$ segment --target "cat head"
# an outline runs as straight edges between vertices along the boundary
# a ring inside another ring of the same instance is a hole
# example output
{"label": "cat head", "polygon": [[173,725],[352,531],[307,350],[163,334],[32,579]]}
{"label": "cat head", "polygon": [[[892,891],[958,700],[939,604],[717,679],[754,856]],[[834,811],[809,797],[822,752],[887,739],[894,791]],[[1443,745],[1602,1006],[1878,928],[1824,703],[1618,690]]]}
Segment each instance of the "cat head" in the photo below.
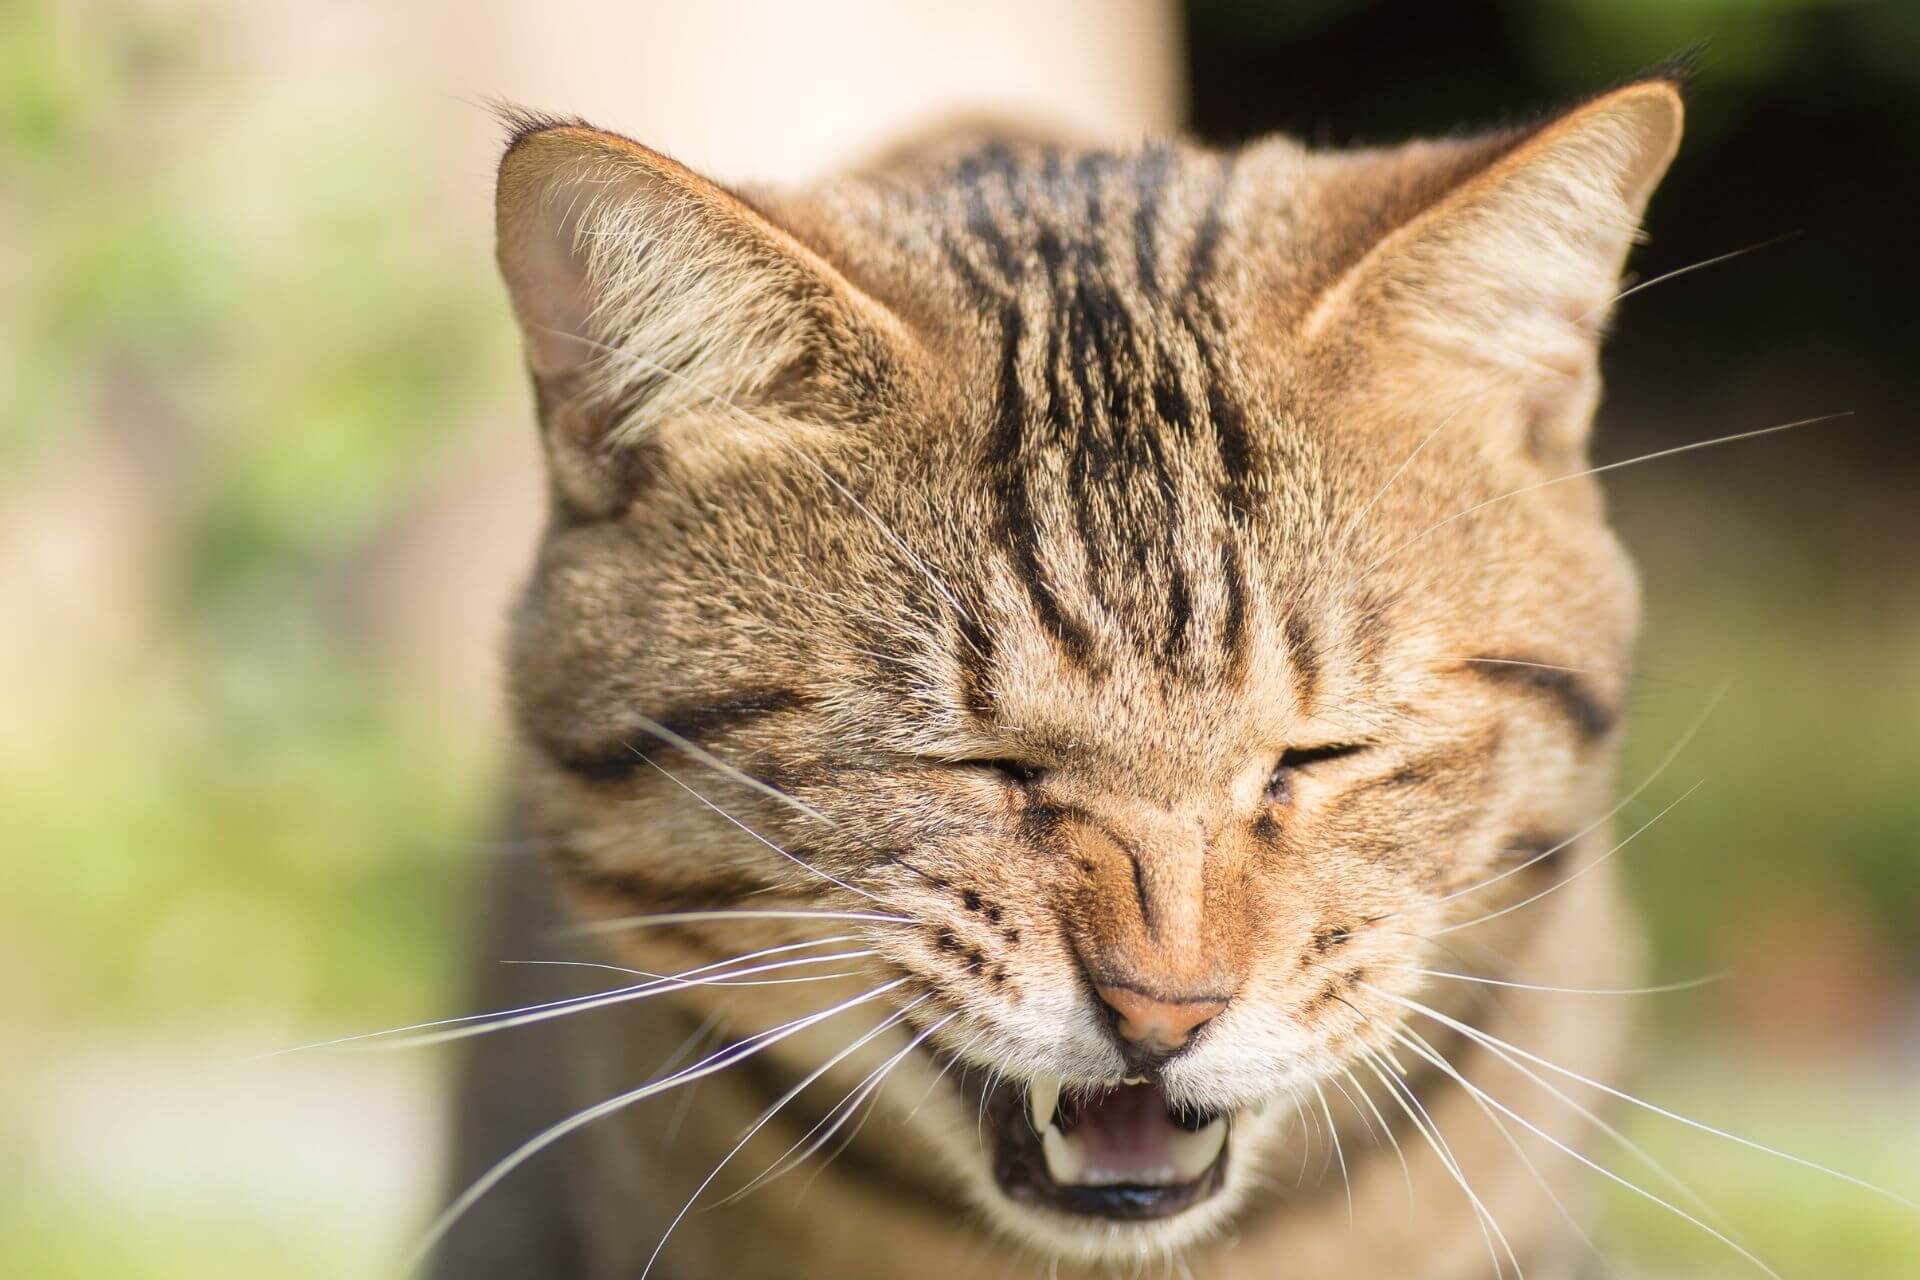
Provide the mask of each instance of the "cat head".
{"label": "cat head", "polygon": [[[1490,894],[1469,891],[1588,827],[1603,806],[1637,613],[1636,583],[1584,468],[1600,335],[1646,201],[1676,148],[1682,113],[1674,82],[1655,76],[1523,129],[1371,150],[1320,152],[1275,139],[1224,152],[1171,141],[1120,151],[992,140],[945,146],[796,194],[732,192],[637,144],[575,123],[522,120],[499,176],[499,258],[524,332],[550,470],[552,518],[514,626],[510,665],[525,807],[577,909],[592,917],[698,909],[735,913],[677,927],[692,963],[828,935],[857,937],[873,1020],[896,1010],[931,1083],[909,1137],[1002,1227],[1060,1252],[1100,1258],[1177,1245],[1225,1220],[1296,1098],[1386,1042],[1436,929],[1540,883],[1535,867]],[[769,988],[739,1017],[756,1030],[833,1005],[820,985]]]}

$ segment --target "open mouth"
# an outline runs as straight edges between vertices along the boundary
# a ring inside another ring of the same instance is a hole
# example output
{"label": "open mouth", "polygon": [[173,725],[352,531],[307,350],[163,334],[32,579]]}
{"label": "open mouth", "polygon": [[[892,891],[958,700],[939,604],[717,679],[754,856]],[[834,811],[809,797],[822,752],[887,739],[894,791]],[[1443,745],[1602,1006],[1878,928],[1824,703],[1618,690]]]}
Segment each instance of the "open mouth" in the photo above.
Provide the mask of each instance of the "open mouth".
{"label": "open mouth", "polygon": [[1058,1077],[1038,1079],[1023,1091],[1018,1086],[996,1085],[986,1099],[987,1113],[996,1129],[995,1176],[1009,1198],[1072,1214],[1118,1220],[1144,1220],[1175,1216],[1214,1195],[1224,1183],[1231,1119],[1225,1114],[1207,1113],[1172,1103],[1158,1083],[1144,1082],[1063,1090]]}

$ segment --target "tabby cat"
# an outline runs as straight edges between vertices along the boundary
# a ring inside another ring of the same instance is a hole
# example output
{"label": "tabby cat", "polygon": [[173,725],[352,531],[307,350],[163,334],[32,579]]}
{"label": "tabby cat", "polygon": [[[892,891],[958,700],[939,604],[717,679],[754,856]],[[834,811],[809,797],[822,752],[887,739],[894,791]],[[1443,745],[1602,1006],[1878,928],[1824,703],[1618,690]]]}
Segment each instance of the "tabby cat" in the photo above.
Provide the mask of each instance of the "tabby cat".
{"label": "tabby cat", "polygon": [[[1598,1095],[1574,1077],[1610,1078],[1626,1034],[1619,1004],[1533,991],[1622,987],[1636,961],[1610,872],[1613,761],[1637,618],[1637,583],[1586,468],[1599,338],[1648,197],[1676,150],[1683,112],[1675,75],[1656,73],[1529,126],[1376,149],[1321,151],[1279,137],[1224,151],[1170,140],[1117,151],[1031,138],[946,136],[803,192],[729,191],[638,143],[573,122],[519,117],[498,176],[499,259],[524,335],[548,466],[552,514],[510,638],[516,848],[499,873],[489,957],[552,958],[567,944],[588,970],[487,967],[486,999],[525,1026],[474,1043],[462,1090],[456,1200],[433,1234],[446,1280],[546,1277],[839,1277],[1174,1274],[1409,1278],[1572,1275]],[[567,974],[605,983],[565,999]]]}

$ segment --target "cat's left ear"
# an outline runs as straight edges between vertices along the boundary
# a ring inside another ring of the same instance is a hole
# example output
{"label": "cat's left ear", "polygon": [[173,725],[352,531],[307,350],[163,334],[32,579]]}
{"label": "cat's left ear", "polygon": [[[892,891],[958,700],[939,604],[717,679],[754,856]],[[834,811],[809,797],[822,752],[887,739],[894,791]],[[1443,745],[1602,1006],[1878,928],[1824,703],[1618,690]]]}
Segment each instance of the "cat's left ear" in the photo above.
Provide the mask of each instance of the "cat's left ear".
{"label": "cat's left ear", "polygon": [[730,452],[769,435],[857,420],[888,393],[915,344],[895,315],[747,201],[667,157],[623,137],[580,124],[521,119],[500,166],[496,211],[498,260],[524,335],[556,497],[577,511],[605,515],[630,501],[663,459],[721,445]]}
{"label": "cat's left ear", "polygon": [[1530,447],[1539,455],[1580,450],[1597,395],[1597,345],[1648,200],[1676,152],[1682,129],[1683,104],[1674,79],[1654,77],[1601,95],[1540,126],[1501,139],[1407,149],[1427,155],[1479,153],[1436,198],[1387,232],[1320,293],[1301,327],[1309,344],[1356,332],[1373,336],[1387,360],[1410,362],[1415,385],[1459,404],[1509,392],[1519,395]]}

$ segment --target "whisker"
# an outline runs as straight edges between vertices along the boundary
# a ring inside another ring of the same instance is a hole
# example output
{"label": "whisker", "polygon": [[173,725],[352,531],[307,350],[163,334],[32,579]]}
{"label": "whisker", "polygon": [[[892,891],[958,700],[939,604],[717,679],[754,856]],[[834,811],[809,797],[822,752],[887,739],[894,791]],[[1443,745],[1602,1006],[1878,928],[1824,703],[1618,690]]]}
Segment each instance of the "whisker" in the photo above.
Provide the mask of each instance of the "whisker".
{"label": "whisker", "polygon": [[[728,1011],[723,1002],[681,1046],[672,1059],[653,1072],[655,1079],[674,1070],[692,1053],[706,1054],[713,1052],[725,1038],[724,1022]],[[659,1135],[658,1150],[664,1158],[673,1148],[690,1112],[703,1082],[697,1080],[690,1083],[676,1095],[672,1109]]]}
{"label": "whisker", "polygon": [[640,1273],[639,1280],[646,1280],[671,1235],[693,1206],[726,1166],[782,1108],[829,1071],[872,1040],[907,1018],[912,1010],[930,997],[922,995],[887,1017],[800,1080],[765,1109],[735,1144],[716,1164],[665,1228]]}
{"label": "whisker", "polygon": [[[370,1045],[369,1049],[392,1050],[415,1049],[496,1032],[608,1006],[642,1000],[709,985],[713,977],[685,977],[657,981],[530,1009],[526,1012],[481,1023],[465,1025]],[[870,948],[780,961],[725,973],[718,976],[733,977],[867,957],[878,953]]]}
{"label": "whisker", "polygon": [[1582,478],[1685,453],[1774,434],[1853,416],[1851,411],[1842,411],[1680,445],[1554,477],[1519,487],[1473,505],[1433,524],[1381,556],[1365,567],[1349,581],[1348,586],[1363,579],[1385,562],[1442,528],[1496,504],[1535,491]]}
{"label": "whisker", "polygon": [[1632,1105],[1690,1128],[1822,1174],[1889,1200],[1911,1210],[1920,1211],[1920,1204],[1895,1192],[1812,1161],[1743,1137],[1672,1111],[1566,1068],[1423,1004],[1363,983],[1364,987],[1404,1007],[1433,1019],[1491,1047],[1496,1045],[1530,1062]]}
{"label": "whisker", "polygon": [[[812,819],[830,826],[834,825],[827,816],[796,798],[738,769],[668,727],[642,715],[634,714],[632,720],[642,731],[678,749],[696,761],[724,777],[761,794]],[[628,744],[628,749],[653,764],[649,757]]]}
{"label": "whisker", "polygon": [[1603,675],[1612,673],[1601,669],[1580,667],[1524,660],[1475,656],[1471,656],[1458,660],[1468,664],[1507,666],[1566,672],[1580,674]]}
{"label": "whisker", "polygon": [[1643,1147],[1596,1112],[1497,1045],[1475,1042],[1621,1147],[1711,1222],[1731,1234],[1732,1229],[1722,1214],[1682,1179]]}
{"label": "whisker", "polygon": [[1342,1177],[1350,1234],[1354,1228],[1354,1214],[1351,1182],[1342,1146],[1330,1107],[1319,1082],[1315,1081],[1313,1087],[1323,1113]]}
{"label": "whisker", "polygon": [[604,1007],[635,1002],[672,994],[755,973],[765,973],[844,960],[865,960],[880,953],[869,949],[856,952],[830,952],[824,956],[802,956],[797,960],[781,960],[715,975],[685,979],[668,979],[587,998],[575,1006],[558,1009],[541,1009],[473,1027],[460,1027],[405,1038],[370,1047],[385,1050],[411,1050],[511,1029]]}
{"label": "whisker", "polygon": [[[1604,1253],[1556,1193],[1504,1121],[1476,1093],[1468,1092],[1468,1096],[1496,1129],[1563,1220],[1575,1235],[1604,1266],[1608,1261]],[[1416,1032],[1406,1030],[1395,1034],[1408,1036],[1426,1049],[1431,1060],[1444,1057],[1436,1047]]]}
{"label": "whisker", "polygon": [[1419,1132],[1468,1199],[1473,1208],[1498,1280],[1505,1273],[1494,1243],[1496,1234],[1511,1259],[1513,1251],[1490,1212],[1470,1185],[1448,1145],[1417,1096],[1400,1076],[1406,1070],[1394,1061],[1394,1072],[1383,1071],[1376,1060],[1383,1054],[1373,1049],[1362,1049],[1363,1058]]}
{"label": "whisker", "polygon": [[1337,546],[1343,549],[1347,547],[1359,525],[1427,447],[1462,411],[1463,407],[1457,407],[1426,435],[1404,459],[1388,479],[1373,496],[1344,527]]}
{"label": "whisker", "polygon": [[[1333,1085],[1348,1103],[1350,1109],[1363,1124],[1373,1145],[1378,1149],[1382,1146],[1380,1136],[1374,1126],[1372,1121],[1362,1109],[1340,1076],[1327,1076],[1326,1082]],[[1343,1070],[1343,1077],[1348,1080],[1352,1079],[1350,1071]]]}
{"label": "whisker", "polygon": [[1697,782],[1625,837],[1588,863],[1556,881],[1547,887],[1519,901],[1460,923],[1445,926],[1431,931],[1431,936],[1439,936],[1479,925],[1504,916],[1533,904],[1559,891],[1606,862],[1704,785],[1704,779]]}
{"label": "whisker", "polygon": [[[1784,1280],[1775,1270],[1732,1238],[1703,1221],[1591,1159],[1547,1132],[1469,1081],[1457,1070],[1443,1060],[1428,1059],[1471,1094],[1475,1094],[1500,1111],[1570,1157],[1619,1185],[1650,1201],[1702,1230],[1739,1254],[1774,1280]],[[1425,1053],[1410,1044],[1414,1051]]]}
{"label": "whisker", "polygon": [[870,1083],[863,1084],[861,1093],[844,1112],[840,1121],[821,1138],[822,1144],[833,1137],[835,1131],[844,1128],[863,1105],[867,1110],[838,1141],[802,1187],[803,1194],[829,1165],[857,1139],[859,1133],[878,1108],[878,1095],[891,1073],[909,1053],[932,1035],[960,1016],[957,1010],[929,1028],[884,1063]]}
{"label": "whisker", "polygon": [[1581,316],[1575,323],[1584,326],[1592,319],[1617,303],[1661,283],[1771,247],[1797,237],[1801,232],[1791,231],[1764,241],[1699,261],[1658,275],[1615,293],[1612,297]]}
{"label": "whisker", "polygon": [[[667,974],[605,963],[550,959],[532,959],[528,960],[503,960],[499,962],[506,965],[584,968],[609,971],[659,980],[671,980],[677,975]],[[723,976],[714,978],[702,984],[708,986],[771,986],[830,981],[861,975],[855,969],[835,973],[790,978],[733,980]]]}
{"label": "whisker", "polygon": [[[809,873],[848,891],[875,901],[880,901],[877,895],[848,883],[814,866],[781,847],[735,817],[649,757],[636,752],[642,760],[721,817],[758,842]],[[768,791],[780,794],[777,790],[769,787]]]}
{"label": "whisker", "polygon": [[852,911],[749,909],[713,909],[661,913],[625,917],[570,926],[562,932],[571,935],[597,934],[674,924],[751,919],[818,919],[917,925],[922,923],[913,917],[884,913]]}
{"label": "whisker", "polygon": [[1483,976],[1414,967],[1412,972],[1431,977],[1476,983],[1498,987],[1547,993],[1593,996],[1622,997],[1656,995],[1697,989],[1725,979],[1731,971],[1724,971],[1703,977],[1663,984],[1633,988],[1592,988],[1557,986],[1496,979]]}
{"label": "whisker", "polygon": [[[904,1047],[872,1070],[851,1090],[771,1164],[741,1188],[711,1206],[717,1208],[735,1203],[763,1184],[783,1175],[809,1158],[830,1140],[868,1095],[870,1084],[882,1077],[914,1047],[958,1016],[955,1012],[927,1031],[916,1036]],[[831,1127],[809,1146],[808,1141],[831,1123]]]}
{"label": "whisker", "polygon": [[1515,865],[1461,889],[1452,891],[1428,902],[1375,917],[1368,923],[1382,921],[1415,909],[1424,910],[1442,905],[1492,886],[1523,872],[1580,841],[1610,821],[1653,785],[1690,745],[1731,689],[1733,682],[1729,679],[1723,682],[1659,761],[1633,788],[1605,813],[1569,837]]}
{"label": "whisker", "polygon": [[[275,1050],[257,1057],[267,1058],[442,1027],[568,1007],[626,992],[646,991],[662,984],[652,981],[622,988],[612,992],[602,992],[527,1005],[506,1010],[444,1018],[371,1032],[366,1032]],[[675,975],[676,979],[690,977],[734,964],[810,947],[858,940],[854,935],[842,935],[772,947],[700,966]]]}
{"label": "whisker", "polygon": [[750,426],[763,429],[824,480],[880,531],[918,572],[965,618],[971,621],[972,617],[951,590],[893,529],[882,520],[824,468],[782,433],[735,401],[677,370],[628,350],[547,326],[532,326],[599,348],[604,354],[636,364],[657,375],[674,379],[707,398]]}
{"label": "whisker", "polygon": [[[796,444],[783,440],[789,451],[835,490],[891,542],[901,554],[955,610],[961,618],[971,622],[976,621],[947,584],[928,566],[896,532],[862,502],[837,478]],[[973,641],[965,640],[971,648]]]}
{"label": "whisker", "polygon": [[595,1120],[681,1084],[716,1073],[822,1021],[876,999],[910,981],[904,977],[893,980],[860,995],[740,1041],[671,1076],[652,1081],[584,1109],[540,1132],[488,1169],[435,1219],[409,1258],[405,1270],[413,1271],[467,1210],[513,1170],[557,1140]]}

